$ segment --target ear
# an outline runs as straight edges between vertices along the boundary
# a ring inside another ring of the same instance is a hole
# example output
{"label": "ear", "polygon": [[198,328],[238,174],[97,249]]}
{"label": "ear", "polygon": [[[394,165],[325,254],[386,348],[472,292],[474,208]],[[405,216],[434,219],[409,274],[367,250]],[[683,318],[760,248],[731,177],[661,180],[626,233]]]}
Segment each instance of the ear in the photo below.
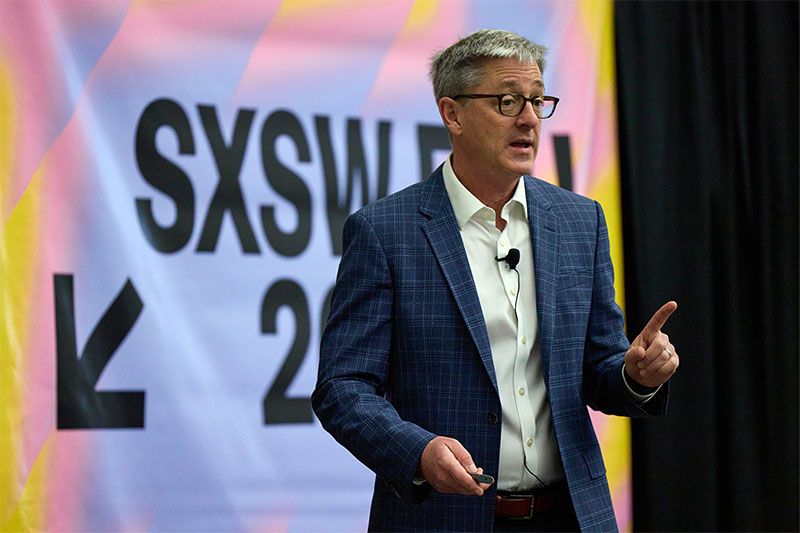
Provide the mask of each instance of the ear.
{"label": "ear", "polygon": [[439,100],[438,104],[439,112],[445,126],[448,130],[451,136],[456,136],[462,133],[461,117],[459,115],[460,107],[454,99],[448,97],[444,97]]}

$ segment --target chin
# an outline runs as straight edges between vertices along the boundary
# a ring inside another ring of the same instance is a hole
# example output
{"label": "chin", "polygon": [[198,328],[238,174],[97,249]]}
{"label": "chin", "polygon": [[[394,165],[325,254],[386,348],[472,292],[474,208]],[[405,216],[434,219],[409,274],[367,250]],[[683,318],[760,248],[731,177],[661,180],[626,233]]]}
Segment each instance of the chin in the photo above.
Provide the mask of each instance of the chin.
{"label": "chin", "polygon": [[521,163],[517,162],[517,163],[508,166],[509,174],[513,174],[516,178],[522,175],[530,175],[532,170],[533,165],[533,161],[529,161],[531,162]]}
{"label": "chin", "polygon": [[535,156],[529,156],[531,157],[519,158],[519,157],[507,159],[503,167],[507,170],[509,174],[513,174],[517,177],[523,175],[531,173]]}

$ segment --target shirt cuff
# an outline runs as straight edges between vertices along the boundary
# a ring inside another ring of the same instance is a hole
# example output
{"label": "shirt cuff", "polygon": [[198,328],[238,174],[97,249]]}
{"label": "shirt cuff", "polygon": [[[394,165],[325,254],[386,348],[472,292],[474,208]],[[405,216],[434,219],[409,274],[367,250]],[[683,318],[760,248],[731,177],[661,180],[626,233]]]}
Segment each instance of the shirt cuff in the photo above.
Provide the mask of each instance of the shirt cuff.
{"label": "shirt cuff", "polygon": [[[653,398],[661,388],[661,385],[660,385],[654,389],[648,388],[653,392],[647,392],[644,394],[642,394],[635,392],[629,383],[627,374],[625,371],[625,367],[623,364],[622,369],[622,376],[623,382],[626,388],[631,395],[640,405],[645,403]],[[646,387],[637,384],[639,388],[645,389]]]}

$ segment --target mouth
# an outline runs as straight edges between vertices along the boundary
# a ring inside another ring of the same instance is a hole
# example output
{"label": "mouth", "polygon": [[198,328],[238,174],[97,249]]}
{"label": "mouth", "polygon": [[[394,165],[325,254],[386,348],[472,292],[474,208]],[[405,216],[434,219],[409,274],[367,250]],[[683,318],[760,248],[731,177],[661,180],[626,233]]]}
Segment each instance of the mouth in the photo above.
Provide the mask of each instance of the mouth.
{"label": "mouth", "polygon": [[526,151],[532,149],[532,142],[525,140],[516,140],[518,141],[511,142],[510,145],[512,147],[519,150],[524,150]]}

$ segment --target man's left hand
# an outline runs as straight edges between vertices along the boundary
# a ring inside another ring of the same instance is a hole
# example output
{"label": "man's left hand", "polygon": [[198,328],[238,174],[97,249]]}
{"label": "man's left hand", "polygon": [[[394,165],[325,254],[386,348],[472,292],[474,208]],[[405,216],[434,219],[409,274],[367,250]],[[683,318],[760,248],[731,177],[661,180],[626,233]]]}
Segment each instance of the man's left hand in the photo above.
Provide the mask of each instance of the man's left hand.
{"label": "man's left hand", "polygon": [[625,365],[625,370],[628,376],[643,386],[653,388],[657,387],[666,382],[676,371],[679,365],[679,358],[674,346],[670,344],[668,336],[660,330],[677,307],[677,302],[671,301],[664,305],[655,313],[642,331],[634,340],[624,357]]}

